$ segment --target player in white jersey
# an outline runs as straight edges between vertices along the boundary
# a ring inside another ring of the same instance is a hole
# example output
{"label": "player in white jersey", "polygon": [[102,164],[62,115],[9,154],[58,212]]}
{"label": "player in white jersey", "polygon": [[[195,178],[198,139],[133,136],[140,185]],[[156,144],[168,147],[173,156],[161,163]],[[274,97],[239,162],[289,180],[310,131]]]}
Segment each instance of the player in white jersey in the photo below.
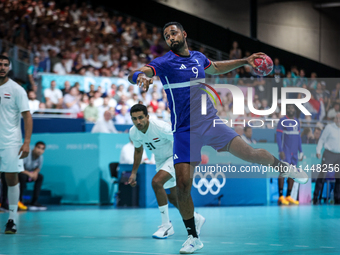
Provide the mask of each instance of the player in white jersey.
{"label": "player in white jersey", "polygon": [[[0,172],[4,172],[8,188],[9,217],[5,231],[6,234],[15,234],[17,230],[15,225],[19,199],[19,188],[18,173],[24,170],[23,167],[23,158],[27,157],[30,150],[29,146],[32,132],[32,119],[28,102],[28,97],[26,92],[19,84],[8,78],[8,76],[10,61],[7,57],[0,55]],[[22,143],[21,126],[20,127],[21,114],[24,120],[25,130],[25,136],[24,143]]]}
{"label": "player in white jersey", "polygon": [[[134,162],[132,172],[128,182],[131,186],[135,186],[137,184],[136,179],[137,173],[143,152],[143,146],[146,146],[155,155],[156,167],[157,172],[152,181],[152,186],[155,193],[162,220],[162,224],[152,237],[155,238],[163,239],[174,234],[174,229],[169,219],[168,206],[168,201],[178,208],[177,202],[176,185],[176,178],[173,160],[173,136],[171,126],[166,122],[159,120],[149,120],[147,108],[141,104],[136,104],[131,108],[130,113],[134,125],[130,130],[129,134],[135,148],[134,157]],[[205,221],[205,218],[197,213],[195,213],[196,225],[196,230],[198,234]],[[165,189],[170,189],[170,194],[167,195]]]}

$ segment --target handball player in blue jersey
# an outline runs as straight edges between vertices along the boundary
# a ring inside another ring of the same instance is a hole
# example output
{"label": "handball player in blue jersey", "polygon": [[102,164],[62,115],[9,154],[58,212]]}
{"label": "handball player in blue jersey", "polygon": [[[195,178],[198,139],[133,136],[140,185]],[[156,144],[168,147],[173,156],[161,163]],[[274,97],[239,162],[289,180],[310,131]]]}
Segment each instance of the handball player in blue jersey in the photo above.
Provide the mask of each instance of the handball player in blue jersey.
{"label": "handball player in blue jersey", "polygon": [[189,254],[204,247],[195,230],[194,207],[191,195],[192,175],[194,168],[201,160],[201,148],[206,145],[213,147],[216,151],[228,151],[232,154],[244,160],[249,162],[267,165],[288,170],[280,172],[285,177],[289,176],[301,183],[306,183],[308,179],[307,175],[289,164],[280,161],[267,151],[263,149],[255,149],[245,143],[237,133],[226,125],[217,125],[213,127],[213,119],[219,119],[211,101],[207,99],[207,115],[201,115],[201,94],[206,92],[199,88],[205,88],[205,73],[215,75],[226,73],[249,63],[255,69],[254,59],[259,58],[264,58],[265,53],[256,53],[247,58],[234,60],[220,61],[211,61],[202,53],[195,51],[190,51],[186,42],[187,34],[179,22],[170,22],[163,27],[163,36],[171,50],[161,57],[155,59],[140,69],[129,75],[129,81],[141,87],[146,91],[153,82],[152,76],[159,76],[166,92],[171,112],[172,131],[174,136],[173,155],[176,174],[178,202],[179,209],[188,233],[188,237],[179,252]]}
{"label": "handball player in blue jersey", "polygon": [[[302,151],[300,131],[300,124],[299,119],[295,118],[295,114],[296,110],[294,105],[286,105],[286,116],[282,117],[279,121],[277,127],[276,134],[276,138],[279,150],[280,160],[284,161],[288,163],[296,166],[299,160],[299,151],[301,154],[300,159],[302,160],[303,155]],[[291,193],[294,184],[294,180],[290,178],[287,179],[288,186],[287,191],[286,197],[283,196],[284,178],[279,177],[278,184],[279,190],[279,194],[278,205],[288,205],[290,204],[297,205],[300,203],[291,197]],[[281,124],[284,123],[284,125]]]}

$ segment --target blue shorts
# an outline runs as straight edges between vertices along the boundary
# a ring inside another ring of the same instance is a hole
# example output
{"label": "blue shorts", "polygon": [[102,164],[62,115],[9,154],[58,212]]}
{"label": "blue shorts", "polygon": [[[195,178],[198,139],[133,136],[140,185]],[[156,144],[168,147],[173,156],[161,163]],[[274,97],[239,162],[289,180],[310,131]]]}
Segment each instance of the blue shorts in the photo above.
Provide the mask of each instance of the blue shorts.
{"label": "blue shorts", "polygon": [[283,161],[287,162],[288,163],[296,166],[298,162],[298,153],[293,153],[284,151],[285,155],[285,159]]}
{"label": "blue shorts", "polygon": [[[173,156],[174,160],[174,164],[185,162],[201,162],[201,148],[206,145],[212,147],[218,151],[225,147],[227,144],[237,136],[240,136],[232,129],[224,124],[218,124],[214,126],[212,121],[208,121],[210,122],[206,122],[198,128],[193,129],[186,131],[174,132]],[[219,119],[218,117],[215,118]]]}

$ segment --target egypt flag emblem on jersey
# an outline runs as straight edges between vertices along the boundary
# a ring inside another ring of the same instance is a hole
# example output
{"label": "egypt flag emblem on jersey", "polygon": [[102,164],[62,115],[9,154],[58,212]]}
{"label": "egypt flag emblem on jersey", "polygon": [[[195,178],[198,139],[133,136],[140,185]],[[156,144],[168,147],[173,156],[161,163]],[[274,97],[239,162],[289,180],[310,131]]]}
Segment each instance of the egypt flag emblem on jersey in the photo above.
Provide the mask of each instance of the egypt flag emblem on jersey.
{"label": "egypt flag emblem on jersey", "polygon": [[4,96],[5,99],[10,99],[11,97],[12,96],[8,93],[5,93]]}
{"label": "egypt flag emblem on jersey", "polygon": [[155,138],[154,137],[153,142],[159,142],[161,140],[159,138]]}

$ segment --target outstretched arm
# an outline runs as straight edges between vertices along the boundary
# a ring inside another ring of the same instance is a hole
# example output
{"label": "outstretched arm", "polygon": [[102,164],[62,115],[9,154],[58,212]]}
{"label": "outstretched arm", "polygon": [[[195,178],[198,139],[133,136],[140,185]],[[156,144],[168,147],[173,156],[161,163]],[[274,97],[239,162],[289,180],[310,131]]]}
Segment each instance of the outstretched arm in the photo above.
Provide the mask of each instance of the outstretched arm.
{"label": "outstretched arm", "polygon": [[253,61],[257,58],[265,58],[265,54],[260,52],[261,53],[257,53],[253,54],[247,58],[241,59],[232,60],[218,61],[212,61],[212,63],[205,71],[205,73],[214,75],[223,74],[229,72],[246,64],[250,64],[254,69],[257,68]]}
{"label": "outstretched arm", "polygon": [[133,84],[137,84],[137,86],[142,87],[143,85],[144,90],[147,91],[148,91],[149,87],[149,85],[153,83],[153,79],[152,78],[154,75],[153,71],[151,67],[143,66],[145,67],[142,67],[136,71],[130,74],[128,77],[129,82]]}

